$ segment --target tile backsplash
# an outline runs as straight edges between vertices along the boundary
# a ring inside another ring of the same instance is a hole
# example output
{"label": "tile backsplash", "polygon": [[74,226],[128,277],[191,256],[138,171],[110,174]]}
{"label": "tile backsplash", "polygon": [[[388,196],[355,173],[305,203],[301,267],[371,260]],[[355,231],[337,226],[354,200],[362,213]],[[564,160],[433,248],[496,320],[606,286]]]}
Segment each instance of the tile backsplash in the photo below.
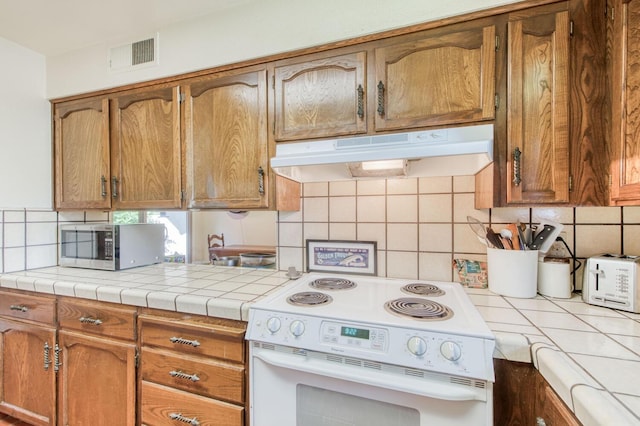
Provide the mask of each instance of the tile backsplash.
{"label": "tile backsplash", "polygon": [[[278,212],[277,217],[277,239],[279,268],[284,270],[293,265],[299,270],[305,270],[305,240],[310,239],[377,241],[378,276],[385,277],[455,281],[452,260],[458,258],[486,261],[486,249],[467,225],[467,216],[472,216],[498,230],[503,226],[518,219],[524,222],[548,220],[564,224],[562,236],[579,260],[605,252],[640,255],[640,207],[614,207],[502,208],[479,210],[474,209],[474,176],[455,177],[329,182],[304,184],[300,212]],[[57,224],[77,222],[109,222],[109,212],[58,212],[35,210],[0,210],[0,273],[57,265]],[[577,271],[576,285],[580,289],[581,271]]]}
{"label": "tile backsplash", "polygon": [[[452,266],[453,259],[486,260],[486,247],[481,243],[467,224],[467,216],[473,216],[498,231],[506,224],[519,220],[526,223],[537,223],[547,220],[565,225],[561,235],[577,258],[581,260],[599,253],[620,253],[640,255],[640,207],[612,207],[502,208],[478,210],[474,208],[474,176],[455,177],[312,183],[304,185],[300,212],[279,212],[278,217],[278,249],[280,270],[294,265],[297,269],[305,269],[305,240],[315,239],[377,241],[378,276],[417,279],[446,280],[456,279]],[[576,273],[576,286],[580,289],[581,271]]]}
{"label": "tile backsplash", "polygon": [[109,212],[61,212],[38,210],[0,210],[0,272],[6,273],[57,265],[58,225],[64,223],[105,222],[109,220]]}

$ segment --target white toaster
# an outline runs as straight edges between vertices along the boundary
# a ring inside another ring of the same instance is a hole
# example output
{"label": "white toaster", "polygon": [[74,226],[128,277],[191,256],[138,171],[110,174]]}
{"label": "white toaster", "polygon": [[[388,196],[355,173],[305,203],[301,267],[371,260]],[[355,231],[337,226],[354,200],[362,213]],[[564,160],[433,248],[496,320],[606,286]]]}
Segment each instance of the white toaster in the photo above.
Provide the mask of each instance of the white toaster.
{"label": "white toaster", "polygon": [[640,313],[640,289],[638,267],[640,260],[640,256],[632,256],[609,254],[604,254],[587,259],[583,276],[582,298],[587,303],[631,312]]}

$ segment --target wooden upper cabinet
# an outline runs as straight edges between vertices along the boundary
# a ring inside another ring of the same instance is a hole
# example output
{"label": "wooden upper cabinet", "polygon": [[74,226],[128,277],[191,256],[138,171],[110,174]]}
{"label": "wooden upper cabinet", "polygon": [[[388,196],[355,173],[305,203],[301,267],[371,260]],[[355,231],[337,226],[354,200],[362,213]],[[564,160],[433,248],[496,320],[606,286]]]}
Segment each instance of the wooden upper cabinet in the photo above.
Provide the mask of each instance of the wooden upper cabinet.
{"label": "wooden upper cabinet", "polygon": [[613,0],[609,2],[608,35],[607,51],[608,55],[612,105],[611,162],[611,174],[612,178],[611,197],[612,204],[640,204],[640,74],[638,70],[640,64],[640,0]]}
{"label": "wooden upper cabinet", "polygon": [[146,89],[120,95],[112,100],[111,109],[111,136],[112,164],[111,183],[114,206],[119,209],[174,208],[181,208],[181,148],[179,88],[174,86],[160,89]]}
{"label": "wooden upper cabinet", "polygon": [[94,98],[85,100],[74,101],[58,104],[54,107],[54,149],[55,171],[55,209],[87,209],[100,208],[109,209],[111,205],[111,192],[108,184],[110,167],[109,146],[109,104],[107,98]]}
{"label": "wooden upper cabinet", "polygon": [[366,118],[366,52],[358,52],[312,60],[308,58],[284,65],[276,66],[274,73],[275,101],[275,140],[280,141],[338,136],[362,133],[367,131]]}
{"label": "wooden upper cabinet", "polygon": [[569,15],[566,11],[537,15],[508,22],[507,107],[507,203],[569,203]]}
{"label": "wooden upper cabinet", "polygon": [[186,137],[187,203],[189,208],[217,207],[222,208],[264,208],[269,206],[269,164],[267,118],[267,81],[266,70],[211,77],[185,86],[185,131]]}
{"label": "wooden upper cabinet", "polygon": [[407,41],[375,49],[375,87],[369,90],[375,91],[375,130],[387,130],[491,120],[495,117],[495,56],[496,42],[494,25],[466,30],[444,30],[431,31],[421,38],[412,37]]}

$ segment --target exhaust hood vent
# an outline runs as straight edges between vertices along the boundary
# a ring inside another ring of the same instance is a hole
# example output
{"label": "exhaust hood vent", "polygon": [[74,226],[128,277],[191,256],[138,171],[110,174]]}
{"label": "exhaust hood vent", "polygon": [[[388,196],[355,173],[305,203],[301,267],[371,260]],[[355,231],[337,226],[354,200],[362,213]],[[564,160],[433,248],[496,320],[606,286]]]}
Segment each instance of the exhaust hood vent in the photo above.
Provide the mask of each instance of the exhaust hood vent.
{"label": "exhaust hood vent", "polygon": [[487,124],[452,128],[329,140],[306,141],[291,143],[279,143],[276,147],[276,156],[271,159],[271,167],[277,174],[299,182],[315,182],[345,180],[365,178],[417,177],[474,175],[493,161],[493,124]]}
{"label": "exhaust hood vent", "polygon": [[149,38],[118,46],[109,49],[109,70],[113,72],[129,71],[158,64],[157,58],[158,48],[158,34]]}

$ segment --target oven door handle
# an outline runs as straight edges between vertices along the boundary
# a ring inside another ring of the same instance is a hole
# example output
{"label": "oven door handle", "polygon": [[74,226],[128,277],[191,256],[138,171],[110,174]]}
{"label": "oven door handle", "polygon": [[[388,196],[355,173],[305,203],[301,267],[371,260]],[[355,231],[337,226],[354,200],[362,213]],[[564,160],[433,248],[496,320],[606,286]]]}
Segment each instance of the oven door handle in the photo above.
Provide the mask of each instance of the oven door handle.
{"label": "oven door handle", "polygon": [[270,365],[286,369],[292,370],[359,383],[386,389],[408,393],[441,400],[457,401],[486,400],[486,393],[476,388],[465,389],[460,386],[434,381],[424,381],[417,378],[399,376],[375,370],[367,370],[366,375],[359,369],[321,360],[268,351],[253,352],[253,357],[257,358]]}

